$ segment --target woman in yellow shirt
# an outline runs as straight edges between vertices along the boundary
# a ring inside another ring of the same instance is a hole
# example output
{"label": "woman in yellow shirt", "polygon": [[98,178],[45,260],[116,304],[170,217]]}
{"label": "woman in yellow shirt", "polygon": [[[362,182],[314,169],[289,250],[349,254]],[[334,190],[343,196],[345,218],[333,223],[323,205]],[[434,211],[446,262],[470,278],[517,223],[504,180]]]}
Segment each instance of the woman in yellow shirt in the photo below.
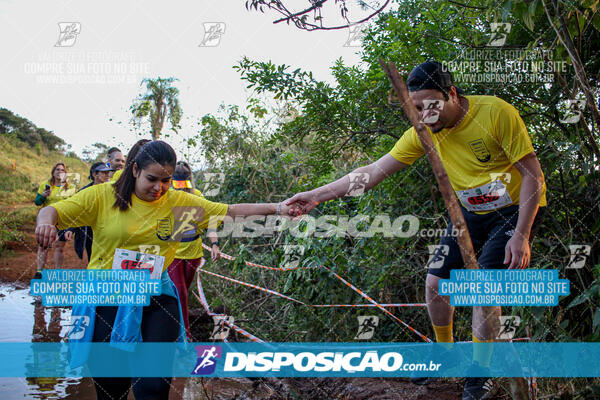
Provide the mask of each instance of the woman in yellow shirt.
{"label": "woman in yellow shirt", "polygon": [[[36,205],[40,206],[42,205],[49,206],[72,195],[74,191],[69,185],[66,179],[67,171],[65,164],[59,161],[52,169],[50,179],[43,182],[40,185],[34,201]],[[59,268],[63,265],[64,259],[64,249],[66,241],[72,240],[72,232],[66,229],[58,231],[58,240],[54,245],[54,258],[55,268]],[[37,271],[34,278],[41,278],[41,270],[46,264],[48,250],[39,246],[37,252]]]}
{"label": "woman in yellow shirt", "polygon": [[[92,256],[88,268],[111,269],[115,257],[118,265],[124,254],[133,253],[135,258],[149,252],[155,255],[156,265],[162,265],[162,294],[151,298],[150,305],[137,308],[142,309],[138,324],[131,323],[121,325],[114,321],[125,313],[118,313],[122,307],[98,306],[91,318],[89,331],[93,332],[92,342],[117,342],[123,335],[119,333],[123,326],[133,326],[134,331],[125,332],[127,342],[174,342],[186,335],[180,317],[180,304],[174,292],[165,291],[172,283],[165,270],[173,261],[183,233],[194,227],[198,230],[216,227],[225,216],[260,215],[280,214],[290,215],[289,208],[281,203],[239,204],[230,205],[212,202],[182,191],[170,190],[172,177],[176,164],[176,156],[172,147],[162,141],[152,141],[143,145],[134,158],[130,156],[121,177],[113,184],[95,185],[67,199],[40,210],[37,221],[36,238],[42,248],[48,248],[55,240],[57,228],[84,226],[91,226],[94,232]],[[171,378],[134,378],[133,392],[137,398],[168,399]],[[94,378],[98,399],[126,398],[132,382],[132,377]]]}

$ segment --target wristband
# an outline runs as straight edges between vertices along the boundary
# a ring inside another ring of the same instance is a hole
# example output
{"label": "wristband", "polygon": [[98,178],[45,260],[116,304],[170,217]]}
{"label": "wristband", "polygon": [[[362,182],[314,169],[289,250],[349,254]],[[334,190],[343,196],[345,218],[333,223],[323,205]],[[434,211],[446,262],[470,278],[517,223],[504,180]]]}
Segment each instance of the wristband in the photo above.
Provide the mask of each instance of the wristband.
{"label": "wristband", "polygon": [[213,247],[214,245],[219,246],[219,242],[217,241],[211,243]]}
{"label": "wristband", "polygon": [[276,213],[275,215],[278,216],[280,215],[281,209],[281,202],[277,204]]}

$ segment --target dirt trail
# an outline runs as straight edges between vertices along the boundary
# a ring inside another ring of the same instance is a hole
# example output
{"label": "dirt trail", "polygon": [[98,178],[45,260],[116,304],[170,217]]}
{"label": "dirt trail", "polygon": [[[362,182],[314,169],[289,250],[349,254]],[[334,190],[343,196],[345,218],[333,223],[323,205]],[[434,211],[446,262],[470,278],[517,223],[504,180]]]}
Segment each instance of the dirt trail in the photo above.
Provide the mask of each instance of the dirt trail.
{"label": "dirt trail", "polygon": [[[19,283],[28,284],[33,277],[36,271],[37,246],[34,234],[34,224],[23,227],[22,231],[26,236],[24,242],[8,242],[6,246],[8,251],[4,252],[0,260],[0,281],[15,283]],[[64,264],[61,268],[67,269],[72,268],[85,268],[87,264],[86,260],[80,260],[75,253],[73,246],[73,240],[66,243],[64,250]],[[48,253],[46,268],[54,268],[54,250],[50,249]],[[5,210],[22,208],[26,206],[30,206],[30,203],[22,205],[1,205],[0,209]]]}

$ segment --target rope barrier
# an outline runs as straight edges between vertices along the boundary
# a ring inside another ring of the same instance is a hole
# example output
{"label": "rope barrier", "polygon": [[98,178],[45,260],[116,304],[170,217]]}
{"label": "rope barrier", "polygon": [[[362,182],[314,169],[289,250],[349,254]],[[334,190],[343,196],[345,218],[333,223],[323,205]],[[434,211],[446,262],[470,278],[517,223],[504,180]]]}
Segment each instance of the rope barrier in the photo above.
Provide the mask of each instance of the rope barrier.
{"label": "rope barrier", "polygon": [[[425,341],[431,343],[433,341],[391,313],[385,308],[402,307],[426,307],[426,303],[396,303],[382,304],[378,303],[365,293],[325,266],[320,266],[326,270],[365,299],[371,304],[329,304],[311,305],[282,294],[278,292],[252,284],[241,281],[203,269],[204,261],[197,270],[211,275],[258,290],[263,291],[282,298],[307,306],[318,308],[348,308],[371,307],[376,307],[388,315]],[[246,265],[259,268],[271,270],[284,271],[306,268],[306,267],[285,268],[264,266],[260,264],[244,261]],[[237,258],[222,252],[220,254],[222,258],[232,261]],[[521,341],[530,340],[530,338],[515,338],[510,341]],[[203,243],[202,245],[205,249],[210,250],[210,248]],[[198,286],[201,290],[200,280],[198,275]],[[205,298],[203,304],[208,305]],[[473,341],[465,341],[464,343],[470,343]]]}
{"label": "rope barrier", "polygon": [[419,336],[423,341],[430,343],[433,341],[415,329],[394,315],[389,311],[376,302],[370,297],[340,276],[336,273],[332,271],[328,268],[324,266],[321,267],[328,271],[345,284],[351,288],[368,301],[373,304],[378,308],[411,331]]}
{"label": "rope barrier", "polygon": [[[197,275],[197,287],[198,293],[191,291],[201,304],[209,316],[224,316],[224,314],[217,314],[211,311],[203,291],[203,289],[199,275]],[[232,329],[253,341],[260,343],[264,343],[264,341],[241,328],[234,324],[229,322],[225,317],[221,321]],[[203,267],[205,260],[203,257],[199,268]],[[223,342],[228,342],[225,338]]]}
{"label": "rope barrier", "polygon": [[231,278],[209,271],[205,270],[201,268],[198,268],[198,272],[199,271],[233,282],[262,291],[278,296],[283,298],[303,305],[307,305],[307,304],[275,291],[252,284],[241,281]]}
{"label": "rope barrier", "polygon": [[[324,269],[330,272],[337,278],[355,291],[372,304],[368,305],[339,305],[343,307],[361,307],[368,306],[377,307],[396,321],[417,335],[426,342],[432,342],[432,340],[394,315],[384,307],[375,301],[359,289],[345,280],[340,276],[326,267],[324,266],[320,266]],[[275,295],[306,306],[307,304],[272,290],[244,282],[205,270],[201,268],[198,268],[199,271],[233,282]],[[259,264],[244,261],[245,264],[251,266],[266,269],[284,271],[290,270],[293,268],[288,268],[270,267]],[[220,252],[221,256],[225,259],[230,260],[235,260],[235,258],[227,254]],[[336,305],[317,305],[317,307],[331,307]],[[418,305],[399,305],[402,307],[416,306]],[[203,243],[203,247],[209,250],[211,249]],[[298,269],[302,267],[298,267],[293,269]],[[418,306],[425,306],[420,304]]]}

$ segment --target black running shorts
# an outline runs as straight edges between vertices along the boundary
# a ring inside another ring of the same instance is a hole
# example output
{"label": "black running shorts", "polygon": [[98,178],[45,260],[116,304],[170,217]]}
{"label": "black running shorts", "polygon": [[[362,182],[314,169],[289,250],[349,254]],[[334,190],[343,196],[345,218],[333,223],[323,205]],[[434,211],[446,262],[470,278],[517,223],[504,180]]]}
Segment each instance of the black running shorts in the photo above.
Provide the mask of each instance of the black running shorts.
{"label": "black running shorts", "polygon": [[[504,269],[508,266],[503,264],[505,253],[505,246],[514,233],[518,218],[519,205],[513,205],[484,214],[478,214],[468,211],[460,206],[468,228],[480,269]],[[447,280],[450,276],[450,269],[464,269],[464,263],[460,251],[457,238],[452,236],[453,225],[450,221],[437,247],[428,262],[428,273]],[[534,221],[529,239],[531,244],[545,212],[545,207],[540,207]]]}

